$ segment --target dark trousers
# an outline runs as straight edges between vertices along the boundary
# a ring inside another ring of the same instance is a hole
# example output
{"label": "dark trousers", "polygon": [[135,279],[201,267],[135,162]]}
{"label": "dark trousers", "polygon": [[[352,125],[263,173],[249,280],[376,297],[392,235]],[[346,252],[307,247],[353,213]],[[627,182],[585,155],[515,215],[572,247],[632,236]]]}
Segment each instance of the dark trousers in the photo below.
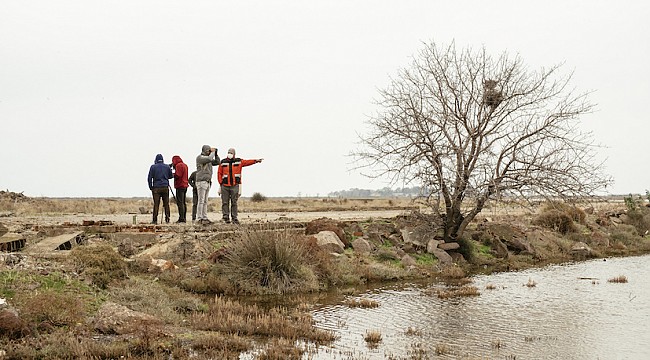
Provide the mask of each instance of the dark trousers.
{"label": "dark trousers", "polygon": [[193,188],[192,209],[192,219],[193,221],[196,220],[197,209],[198,199],[198,190],[197,192],[196,188]]}
{"label": "dark trousers", "polygon": [[231,216],[233,221],[237,221],[238,213],[238,208],[237,203],[239,196],[239,185],[231,186],[227,186],[221,185],[222,212],[222,216],[224,220],[229,221]]}
{"label": "dark trousers", "polygon": [[154,202],[153,217],[153,222],[157,223],[158,212],[159,210],[160,200],[162,197],[164,209],[165,215],[165,222],[169,222],[170,215],[169,196],[169,189],[166,187],[157,187],[152,189],[152,193]]}
{"label": "dark trousers", "polygon": [[186,220],[187,207],[186,204],[186,196],[187,188],[177,188],[176,191],[176,202],[178,209],[179,214],[179,218],[178,221],[181,222],[185,222]]}

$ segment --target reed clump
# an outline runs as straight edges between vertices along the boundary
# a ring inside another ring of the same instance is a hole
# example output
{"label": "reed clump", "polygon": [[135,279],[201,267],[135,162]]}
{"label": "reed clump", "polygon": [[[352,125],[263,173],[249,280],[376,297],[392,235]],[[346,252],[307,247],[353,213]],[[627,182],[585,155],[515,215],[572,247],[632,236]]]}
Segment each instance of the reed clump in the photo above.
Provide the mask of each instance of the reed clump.
{"label": "reed clump", "polygon": [[366,342],[368,347],[374,348],[377,347],[382,340],[382,336],[380,331],[376,330],[369,330],[365,332],[364,339]]}
{"label": "reed clump", "polygon": [[611,278],[607,280],[610,283],[627,283],[628,281],[627,277],[624,275],[619,275],[619,276]]}
{"label": "reed clump", "polygon": [[376,301],[371,299],[365,298],[357,299],[351,298],[344,300],[343,304],[349,307],[354,308],[376,308],[380,306],[380,304]]}
{"label": "reed clump", "polygon": [[453,289],[441,290],[437,291],[437,296],[442,299],[454,298],[458,297],[462,297],[479,296],[480,293],[477,287],[473,286],[463,286],[458,288]]}
{"label": "reed clump", "polygon": [[334,340],[334,334],[328,331],[313,328],[313,320],[310,314],[296,310],[289,310],[285,308],[279,308],[264,309],[254,305],[245,305],[236,301],[220,297],[216,297],[210,305],[209,310],[203,313],[195,313],[190,316],[191,327],[198,330],[215,331],[250,336],[277,337],[294,340],[302,339],[311,341],[321,344],[327,343]]}

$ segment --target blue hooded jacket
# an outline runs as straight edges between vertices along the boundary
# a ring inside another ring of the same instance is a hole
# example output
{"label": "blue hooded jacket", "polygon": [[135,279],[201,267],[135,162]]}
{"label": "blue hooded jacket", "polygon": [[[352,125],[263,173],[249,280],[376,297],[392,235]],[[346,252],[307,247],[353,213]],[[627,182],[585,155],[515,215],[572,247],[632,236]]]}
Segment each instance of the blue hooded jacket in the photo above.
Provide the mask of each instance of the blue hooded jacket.
{"label": "blue hooded jacket", "polygon": [[173,175],[170,166],[164,163],[162,154],[157,154],[155,159],[155,163],[151,165],[148,176],[148,181],[149,189],[157,188],[162,187],[167,188],[169,185],[169,179],[173,178]]}

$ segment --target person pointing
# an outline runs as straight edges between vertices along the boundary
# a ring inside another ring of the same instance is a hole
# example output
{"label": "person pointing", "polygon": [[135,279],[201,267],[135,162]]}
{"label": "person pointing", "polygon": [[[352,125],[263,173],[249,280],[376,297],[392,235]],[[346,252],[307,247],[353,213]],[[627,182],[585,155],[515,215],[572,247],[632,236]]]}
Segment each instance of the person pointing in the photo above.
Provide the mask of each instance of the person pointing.
{"label": "person pointing", "polygon": [[229,148],[226,158],[222,159],[218,171],[217,179],[220,185],[219,193],[222,201],[222,213],[223,221],[227,223],[231,222],[235,224],[239,224],[238,217],[238,211],[237,202],[240,195],[240,185],[242,182],[241,168],[262,162],[263,158],[246,160],[236,157],[236,153],[234,148]]}

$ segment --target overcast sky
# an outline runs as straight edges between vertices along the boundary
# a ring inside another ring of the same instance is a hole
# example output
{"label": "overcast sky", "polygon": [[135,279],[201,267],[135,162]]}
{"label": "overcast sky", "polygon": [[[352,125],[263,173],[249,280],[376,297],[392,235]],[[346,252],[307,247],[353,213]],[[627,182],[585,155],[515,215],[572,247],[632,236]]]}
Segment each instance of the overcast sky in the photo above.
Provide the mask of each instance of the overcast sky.
{"label": "overcast sky", "polygon": [[532,69],[564,62],[564,71],[575,71],[573,85],[582,90],[594,92],[590,99],[598,104],[597,111],[582,118],[584,130],[593,131],[595,140],[606,146],[600,153],[616,183],[607,191],[614,194],[641,193],[650,188],[650,122],[647,105],[650,100],[650,9],[649,1],[348,1],[215,1],[1,0],[0,7],[0,153],[3,158],[0,174],[0,189],[21,192],[29,196],[74,197],[110,197],[150,196],[145,177],[158,152],[169,162],[174,154],[181,156],[192,170],[202,145],[217,147],[221,156],[232,146],[241,158],[264,158],[265,162],[243,169],[243,196],[258,192],[268,196],[314,196],[355,187],[373,189],[387,186],[381,181],[369,179],[354,171],[349,154],[355,147],[367,117],[377,109],[373,102],[381,88],[428,42],[485,48],[495,56],[504,51],[520,56]]}

